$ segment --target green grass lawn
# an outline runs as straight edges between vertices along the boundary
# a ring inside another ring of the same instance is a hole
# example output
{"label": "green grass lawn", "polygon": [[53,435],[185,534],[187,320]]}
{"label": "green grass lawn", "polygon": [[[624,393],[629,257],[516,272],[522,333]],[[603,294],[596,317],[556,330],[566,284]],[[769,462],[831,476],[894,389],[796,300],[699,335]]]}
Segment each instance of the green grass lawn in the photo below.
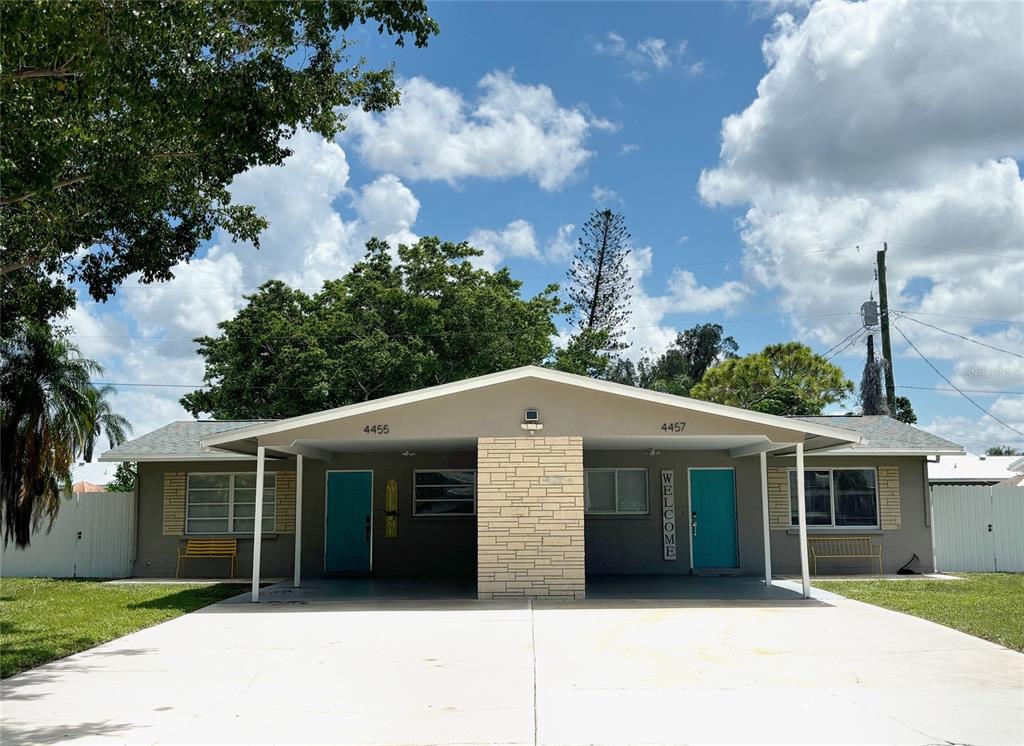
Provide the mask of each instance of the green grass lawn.
{"label": "green grass lawn", "polygon": [[5,678],[27,669],[78,652],[138,630],[173,618],[243,592],[245,585],[148,584],[108,585],[94,581],[17,578],[0,578],[0,678]]}
{"label": "green grass lawn", "polygon": [[814,586],[849,598],[920,617],[1017,650],[1024,653],[1024,574],[989,573],[985,574],[961,574],[962,580],[922,580],[813,581]]}

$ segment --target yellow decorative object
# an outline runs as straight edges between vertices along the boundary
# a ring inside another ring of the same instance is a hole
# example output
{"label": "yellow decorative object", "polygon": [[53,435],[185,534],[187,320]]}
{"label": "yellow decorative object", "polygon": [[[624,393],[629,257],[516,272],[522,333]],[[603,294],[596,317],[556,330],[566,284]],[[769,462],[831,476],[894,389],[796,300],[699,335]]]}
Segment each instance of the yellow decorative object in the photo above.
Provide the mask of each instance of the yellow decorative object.
{"label": "yellow decorative object", "polygon": [[391,479],[386,482],[385,499],[385,534],[386,538],[396,538],[398,534],[398,484],[396,479]]}

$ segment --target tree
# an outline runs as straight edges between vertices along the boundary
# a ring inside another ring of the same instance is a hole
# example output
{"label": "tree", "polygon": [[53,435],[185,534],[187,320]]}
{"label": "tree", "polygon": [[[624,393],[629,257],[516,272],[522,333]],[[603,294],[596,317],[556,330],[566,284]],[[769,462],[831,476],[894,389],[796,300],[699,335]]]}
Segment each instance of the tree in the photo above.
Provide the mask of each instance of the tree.
{"label": "tree", "polygon": [[647,388],[683,396],[688,396],[693,386],[701,380],[708,369],[717,364],[737,357],[738,345],[733,337],[724,335],[723,326],[716,324],[706,323],[697,325],[677,334],[676,341],[650,366],[649,381],[640,384]]}
{"label": "tree", "polygon": [[629,317],[629,299],[633,287],[627,262],[630,251],[628,247],[630,235],[626,229],[624,215],[607,210],[595,211],[583,226],[577,250],[568,273],[570,284],[568,292],[573,305],[573,324],[577,330],[575,336],[578,346],[586,343],[603,345],[592,350],[595,354],[617,351],[629,346],[623,342]]}
{"label": "tree", "polygon": [[4,256],[0,268],[4,336],[11,336],[22,319],[53,317],[74,304],[73,282],[83,283],[96,300],[105,300],[125,277],[136,272],[143,283],[171,278],[173,266],[188,259],[219,228],[235,239],[255,241],[266,222],[249,206],[232,204],[228,186],[236,175],[255,165],[279,164],[290,154],[283,141],[301,127],[333,138],[351,106],[379,112],[399,102],[392,69],[368,70],[364,60],[352,61],[344,33],[356,24],[371,23],[401,46],[408,35],[421,48],[438,29],[422,0],[311,0],[126,3],[122,0],[53,0],[4,4],[4,43],[0,48],[0,99],[4,102],[0,132],[0,228],[4,237]]}
{"label": "tree", "polygon": [[0,467],[0,505],[2,509],[5,545],[12,537],[18,547],[28,547],[32,531],[46,518],[53,519],[60,508],[60,489],[71,490],[70,470],[83,444],[96,427],[97,412],[103,413],[104,421],[114,424],[107,432],[114,435],[128,423],[105,407],[105,394],[95,392],[89,376],[103,372],[100,365],[82,356],[60,331],[54,331],[44,324],[36,323],[27,326],[2,343],[2,362],[0,366],[0,440],[3,444]]}
{"label": "tree", "polygon": [[882,359],[876,359],[874,354],[873,337],[868,334],[867,343],[867,354],[859,391],[859,396],[862,413],[866,415],[888,415],[889,411],[883,388],[886,361]]}
{"label": "tree", "polygon": [[113,478],[106,486],[106,491],[115,492],[134,492],[136,481],[136,472],[137,464],[123,462],[118,465]]}
{"label": "tree", "polygon": [[905,396],[897,396],[895,400],[896,407],[896,411],[894,416],[897,420],[907,424],[917,424],[918,418],[913,409],[912,404],[909,398]]}
{"label": "tree", "polygon": [[327,282],[319,293],[309,296],[278,281],[268,282],[247,300],[247,304],[233,319],[220,323],[220,336],[198,338],[199,354],[205,359],[207,388],[184,395],[182,405],[195,415],[205,412],[219,418],[238,419],[292,416],[543,361],[551,352],[551,339],[556,331],[552,316],[566,312],[553,284],[528,300],[520,297],[521,282],[514,280],[505,268],[495,273],[475,268],[468,260],[482,253],[465,243],[442,242],[437,238],[422,238],[416,244],[399,246],[397,263],[385,242],[375,239],[368,242],[366,255],[345,277]]}
{"label": "tree", "polygon": [[1005,445],[996,445],[998,446],[989,447],[985,452],[987,456],[1020,456],[1024,455],[1024,451]]}
{"label": "tree", "polygon": [[762,352],[727,360],[709,369],[698,384],[689,391],[692,397],[767,413],[783,415],[819,415],[825,407],[840,402],[854,391],[853,384],[845,378],[842,370],[815,353],[809,347],[797,342],[768,345]]}
{"label": "tree", "polygon": [[104,433],[111,446],[117,446],[125,441],[131,429],[129,421],[123,416],[114,412],[108,397],[115,391],[111,386],[98,387],[90,385],[86,390],[86,399],[87,409],[83,414],[81,425],[80,442],[77,447],[84,461],[91,463],[97,439]]}

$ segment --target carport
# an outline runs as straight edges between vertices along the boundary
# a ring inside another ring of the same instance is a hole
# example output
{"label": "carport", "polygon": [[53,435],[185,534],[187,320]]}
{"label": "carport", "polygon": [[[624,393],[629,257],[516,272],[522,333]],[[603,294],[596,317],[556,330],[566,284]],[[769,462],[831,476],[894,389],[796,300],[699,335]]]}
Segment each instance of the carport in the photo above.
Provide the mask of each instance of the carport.
{"label": "carport", "polygon": [[[688,575],[692,572],[761,575],[766,586],[772,585],[767,460],[769,454],[792,454],[802,476],[804,454],[860,442],[860,436],[839,428],[698,401],[534,367],[527,367],[280,421],[262,423],[203,438],[202,446],[232,455],[256,458],[256,493],[262,494],[269,460],[295,460],[296,530],[293,586],[301,587],[305,524],[324,520],[323,569],[384,576],[381,566],[404,567],[400,560],[415,555],[421,568],[458,549],[464,561],[473,550],[478,598],[525,597],[584,598],[587,575]],[[804,479],[796,479],[803,595],[809,595]],[[252,601],[259,600],[262,535],[254,536]],[[323,508],[309,509],[303,500],[326,492]],[[263,503],[256,503],[256,523],[261,526]],[[349,565],[331,566],[338,556]]]}

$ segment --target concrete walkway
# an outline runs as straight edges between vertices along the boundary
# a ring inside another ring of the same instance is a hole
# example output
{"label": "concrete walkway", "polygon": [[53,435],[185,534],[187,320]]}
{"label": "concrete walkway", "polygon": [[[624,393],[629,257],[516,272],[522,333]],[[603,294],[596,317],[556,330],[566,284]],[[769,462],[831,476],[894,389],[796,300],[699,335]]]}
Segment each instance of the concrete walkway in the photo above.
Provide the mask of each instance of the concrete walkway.
{"label": "concrete walkway", "polygon": [[807,601],[792,597],[733,600],[658,599],[645,601],[611,598],[572,603],[504,603],[469,600],[317,599],[310,593],[306,598],[255,605],[225,602],[3,681],[1,740],[5,745],[54,742],[211,743],[534,744],[739,743],[1024,744],[1024,656],[928,622],[844,599]]}

